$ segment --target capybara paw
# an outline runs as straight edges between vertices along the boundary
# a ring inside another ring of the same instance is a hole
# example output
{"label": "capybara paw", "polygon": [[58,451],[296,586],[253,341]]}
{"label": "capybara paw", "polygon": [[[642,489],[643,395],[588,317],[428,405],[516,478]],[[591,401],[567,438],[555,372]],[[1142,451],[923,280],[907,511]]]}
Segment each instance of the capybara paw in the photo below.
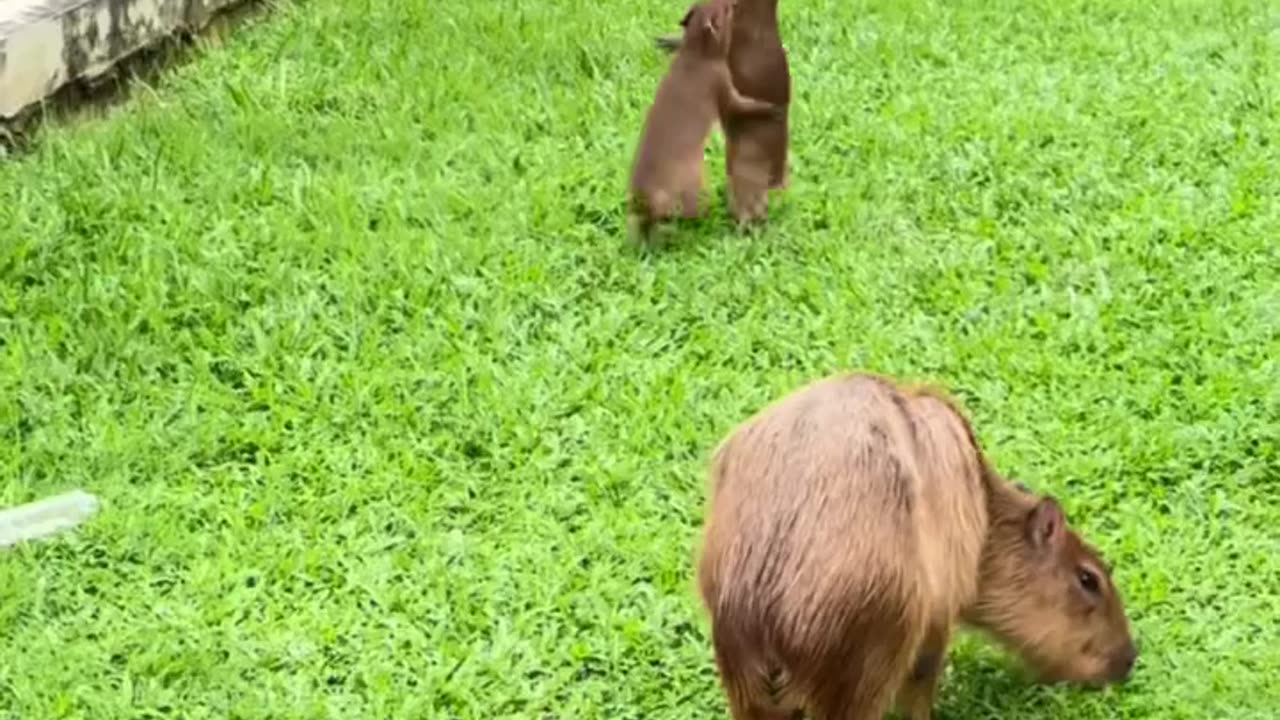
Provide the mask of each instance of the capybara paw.
{"label": "capybara paw", "polygon": [[732,215],[740,226],[747,225],[765,219],[767,215],[767,193],[759,192],[743,197],[735,198],[731,208]]}

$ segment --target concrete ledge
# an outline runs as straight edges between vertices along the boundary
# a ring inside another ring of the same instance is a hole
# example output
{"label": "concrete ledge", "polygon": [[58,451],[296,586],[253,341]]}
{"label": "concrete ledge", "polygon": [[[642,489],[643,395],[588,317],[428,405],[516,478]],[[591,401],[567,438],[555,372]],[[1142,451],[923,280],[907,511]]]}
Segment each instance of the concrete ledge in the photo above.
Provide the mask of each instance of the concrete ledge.
{"label": "concrete ledge", "polygon": [[198,33],[220,12],[243,3],[247,0],[0,0],[0,126],[11,121],[74,82],[90,81],[110,71],[115,65],[133,54],[173,35]]}

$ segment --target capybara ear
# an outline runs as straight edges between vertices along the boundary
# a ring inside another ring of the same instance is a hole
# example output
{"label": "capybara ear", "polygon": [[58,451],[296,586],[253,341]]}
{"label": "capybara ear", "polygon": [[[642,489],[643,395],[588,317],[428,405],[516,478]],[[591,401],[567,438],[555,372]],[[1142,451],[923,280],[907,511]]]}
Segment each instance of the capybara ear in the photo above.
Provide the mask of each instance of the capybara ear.
{"label": "capybara ear", "polygon": [[1065,517],[1060,505],[1053,497],[1045,497],[1028,513],[1026,529],[1029,542],[1036,550],[1041,550],[1058,547],[1063,537],[1065,529]]}
{"label": "capybara ear", "polygon": [[691,19],[694,14],[697,7],[696,5],[690,7],[683,18],[681,19],[680,24],[683,27],[687,27]]}

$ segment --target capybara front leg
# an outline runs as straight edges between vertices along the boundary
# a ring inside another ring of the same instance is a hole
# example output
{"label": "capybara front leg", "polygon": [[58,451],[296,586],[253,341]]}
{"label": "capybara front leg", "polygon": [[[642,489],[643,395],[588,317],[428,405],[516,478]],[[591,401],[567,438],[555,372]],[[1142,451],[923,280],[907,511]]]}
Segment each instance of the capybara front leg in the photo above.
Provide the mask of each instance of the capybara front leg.
{"label": "capybara front leg", "polygon": [[950,629],[944,625],[931,626],[917,654],[911,671],[899,691],[896,704],[899,711],[910,720],[931,720],[939,682],[945,665]]}
{"label": "capybara front leg", "polygon": [[722,102],[731,115],[766,115],[783,112],[784,108],[774,103],[760,99],[741,95],[732,85],[728,85],[724,93]]}

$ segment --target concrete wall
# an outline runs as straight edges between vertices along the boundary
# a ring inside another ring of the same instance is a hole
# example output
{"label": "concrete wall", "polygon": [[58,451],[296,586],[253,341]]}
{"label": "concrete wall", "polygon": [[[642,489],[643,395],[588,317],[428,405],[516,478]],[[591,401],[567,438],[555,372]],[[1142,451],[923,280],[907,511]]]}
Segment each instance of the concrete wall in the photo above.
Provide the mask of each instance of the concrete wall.
{"label": "concrete wall", "polygon": [[52,95],[69,82],[97,77],[134,52],[182,30],[199,31],[219,10],[245,2],[241,0],[0,0],[0,121],[8,120]]}

